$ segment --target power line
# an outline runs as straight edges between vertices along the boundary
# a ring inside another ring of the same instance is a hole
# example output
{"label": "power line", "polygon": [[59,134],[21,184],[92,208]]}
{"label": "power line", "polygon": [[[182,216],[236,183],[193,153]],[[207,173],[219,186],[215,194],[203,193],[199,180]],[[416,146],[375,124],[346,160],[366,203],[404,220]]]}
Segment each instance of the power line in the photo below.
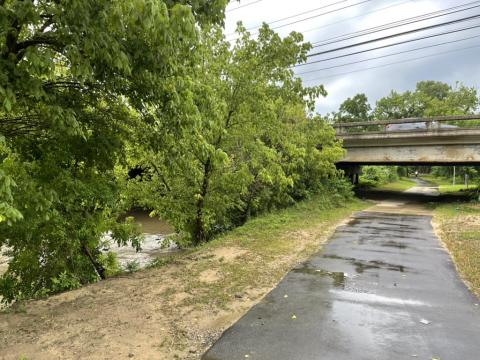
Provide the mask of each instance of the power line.
{"label": "power line", "polygon": [[393,38],[418,32],[433,29],[439,27],[450,25],[461,22],[468,21],[475,19],[480,17],[480,14],[476,15],[446,22],[432,25],[424,27],[406,31],[390,35],[384,36],[379,38],[368,40],[361,42],[331,49],[307,55],[307,57],[312,57],[329,53],[349,49],[355,47],[372,43]]}
{"label": "power line", "polygon": [[265,1],[263,0],[258,0],[242,5],[239,6],[231,9],[226,10],[225,12],[230,12],[243,8],[247,7],[254,4],[258,3],[262,1]]}
{"label": "power line", "polygon": [[455,43],[472,39],[480,37],[480,35],[472,36],[456,40],[448,41],[432,45],[420,47],[403,51],[398,52],[370,58],[342,64],[336,65],[331,66],[313,70],[306,71],[304,72],[296,73],[296,75],[303,75],[332,69],[356,64],[384,58],[393,56],[412,52],[425,49],[441,46],[443,45]]}
{"label": "power line", "polygon": [[[303,15],[316,11],[332,6],[348,1],[349,0],[341,0],[336,2],[313,9],[293,15],[279,19],[269,22],[266,24],[270,25],[283,21],[287,20]],[[257,25],[257,26],[246,28],[247,32],[249,30],[253,30],[258,29],[262,27],[262,25]],[[231,33],[226,36],[232,35],[236,34],[235,33]]]}
{"label": "power line", "polygon": [[367,12],[351,17],[334,22],[317,27],[308,29],[307,30],[303,30],[302,33],[305,33],[324,28],[339,24],[350,20],[366,16],[367,15],[382,11],[388,9],[402,5],[412,1],[414,0],[404,0],[406,1],[401,1],[385,7],[377,9]]}
{"label": "power line", "polygon": [[384,64],[377,66],[361,69],[347,72],[335,74],[323,77],[311,79],[304,80],[305,82],[321,80],[329,78],[341,76],[364,71],[385,67],[389,66],[423,59],[442,55],[470,49],[476,48],[480,47],[480,45],[476,45],[474,46],[466,47],[438,53],[410,59],[406,59],[402,61],[395,62]]}
{"label": "power line", "polygon": [[[363,0],[363,1],[353,4],[348,5],[343,7],[319,14],[305,18],[301,19],[288,23],[273,27],[270,29],[273,30],[280,29],[281,28],[299,23],[323,16],[329,14],[334,13],[339,11],[366,3],[375,0]],[[233,40],[235,39],[230,39]]]}
{"label": "power line", "polygon": [[447,35],[480,27],[480,24],[475,26],[467,27],[468,28],[457,29],[441,33],[434,34],[418,38],[412,39],[390,44],[385,45],[373,48],[363,50],[351,53],[345,54],[323,59],[318,60],[306,63],[300,64],[295,65],[294,67],[300,67],[313,64],[327,61],[341,58],[355,55],[372,51],[390,47],[408,43],[445,35]]}
{"label": "power line", "polygon": [[274,27],[271,29],[273,30],[285,27],[291,25],[299,23],[305,21],[320,17],[321,16],[333,13],[349,8],[363,4],[374,0],[364,0],[357,3],[348,5],[343,7],[326,12],[312,16],[302,19],[289,23]]}
{"label": "power line", "polygon": [[478,4],[480,1],[475,1],[473,2],[429,13],[393,22],[362,30],[341,35],[312,43],[312,45],[320,44],[316,47],[322,46],[363,36],[378,32],[403,26],[440,17],[446,16],[480,7],[480,5],[477,5],[469,7],[464,7],[474,4]]}

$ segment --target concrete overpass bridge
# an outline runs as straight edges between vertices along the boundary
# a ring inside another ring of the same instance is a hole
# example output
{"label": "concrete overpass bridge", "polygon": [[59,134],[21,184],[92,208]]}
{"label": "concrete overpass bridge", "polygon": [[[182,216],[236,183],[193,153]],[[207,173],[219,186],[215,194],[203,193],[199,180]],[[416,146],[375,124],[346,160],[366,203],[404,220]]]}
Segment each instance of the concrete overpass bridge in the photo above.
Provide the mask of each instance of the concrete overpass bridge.
{"label": "concrete overpass bridge", "polygon": [[412,118],[393,120],[344,123],[333,125],[337,132],[337,138],[342,140],[344,146],[347,151],[346,156],[340,161],[339,165],[480,165],[480,115],[470,115],[468,116],[448,116],[429,118]]}
{"label": "concrete overpass bridge", "polygon": [[471,115],[467,116],[448,116],[428,118],[413,118],[379,121],[342,123],[333,125],[336,130],[338,139],[342,140],[344,146],[347,151],[346,156],[336,165],[340,168],[345,169],[348,175],[358,174],[361,165],[474,165],[480,166],[480,115]]}

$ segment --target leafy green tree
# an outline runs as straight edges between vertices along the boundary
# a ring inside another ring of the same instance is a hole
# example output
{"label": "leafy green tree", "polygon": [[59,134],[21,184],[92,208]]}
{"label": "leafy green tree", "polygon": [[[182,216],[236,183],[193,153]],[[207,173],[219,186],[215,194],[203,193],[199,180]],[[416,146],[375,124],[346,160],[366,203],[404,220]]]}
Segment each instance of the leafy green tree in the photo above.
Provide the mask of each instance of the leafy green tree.
{"label": "leafy green tree", "polygon": [[376,105],[374,113],[376,118],[381,119],[395,119],[415,117],[426,117],[450,115],[461,115],[472,114],[478,109],[479,103],[479,98],[476,89],[467,87],[461,84],[457,84],[455,88],[445,83],[433,81],[422,81],[417,84],[415,91],[407,91],[403,93],[392,91],[390,95],[379,100]]}
{"label": "leafy green tree", "polygon": [[211,238],[214,234],[243,222],[250,216],[269,209],[290,204],[306,195],[309,191],[318,190],[328,177],[336,177],[334,162],[344,153],[335,140],[333,129],[318,118],[311,118],[306,111],[313,109],[315,97],[325,94],[323,87],[305,88],[290,68],[295,64],[306,60],[309,45],[302,43],[302,36],[295,32],[283,39],[266,26],[261,29],[257,40],[252,39],[241,25],[238,39],[232,47],[224,41],[222,33],[217,29],[204,33],[201,45],[196,49],[192,73],[183,74],[181,79],[171,78],[173,83],[180,84],[185,108],[183,112],[171,112],[169,107],[151,107],[149,114],[141,114],[152,121],[138,121],[143,130],[136,131],[137,136],[130,147],[131,165],[141,165],[145,174],[128,183],[130,197],[138,204],[155,209],[154,213],[167,220],[184,233],[189,244],[197,244]]}
{"label": "leafy green tree", "polygon": [[338,112],[334,114],[334,121],[342,123],[343,122],[357,122],[368,121],[372,119],[371,109],[372,109],[365,94],[358,94],[353,97],[346,100],[340,105]]}
{"label": "leafy green tree", "polygon": [[407,91],[403,93],[399,93],[395,91],[392,91],[389,96],[383,98],[377,101],[374,113],[376,118],[380,120],[391,119],[396,119],[418,117],[423,113],[423,104],[418,100],[421,100],[410,91]]}
{"label": "leafy green tree", "polygon": [[360,177],[360,181],[363,186],[376,186],[384,184],[398,180],[398,168],[395,166],[362,166],[362,174]]}
{"label": "leafy green tree", "polygon": [[428,98],[440,100],[440,101],[445,99],[448,97],[452,90],[451,86],[445,83],[437,81],[422,81],[417,83],[416,88],[416,92],[423,95],[427,96]]}
{"label": "leafy green tree", "polygon": [[115,165],[123,160],[125,142],[137,113],[145,112],[152,102],[161,107],[170,105],[168,98],[178,96],[168,78],[189,64],[187,56],[198,41],[199,29],[211,22],[222,22],[226,0],[163,1],[159,0],[69,0],[65,1],[41,0],[36,1],[2,0],[0,4],[0,246],[6,246],[12,258],[8,270],[0,279],[0,293],[5,301],[41,295],[74,287],[104,277],[109,260],[99,252],[102,234],[109,230],[121,245],[129,242],[138,247],[140,243],[131,223],[117,223],[121,207],[119,189],[114,172]]}

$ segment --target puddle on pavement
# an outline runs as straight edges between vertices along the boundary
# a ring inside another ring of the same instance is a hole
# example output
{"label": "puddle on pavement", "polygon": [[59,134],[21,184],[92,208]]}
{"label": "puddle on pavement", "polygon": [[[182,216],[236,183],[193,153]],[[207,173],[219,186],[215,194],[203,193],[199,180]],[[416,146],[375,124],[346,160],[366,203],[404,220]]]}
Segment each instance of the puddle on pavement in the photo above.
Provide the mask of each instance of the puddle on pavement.
{"label": "puddle on pavement", "polygon": [[344,288],[345,286],[346,277],[344,272],[332,272],[321,269],[318,269],[312,268],[307,265],[304,266],[299,268],[297,268],[293,269],[293,272],[297,273],[313,275],[323,277],[328,277],[332,279],[333,281],[333,285],[336,287]]}
{"label": "puddle on pavement", "polygon": [[366,261],[360,260],[353,258],[342,257],[337,255],[323,255],[324,258],[331,259],[335,259],[347,261],[351,263],[355,268],[356,273],[362,273],[367,270],[374,269],[382,269],[401,272],[405,272],[406,268],[405,266],[401,265],[392,264],[377,260],[370,261]]}
{"label": "puddle on pavement", "polygon": [[392,247],[400,249],[406,249],[408,246],[406,244],[399,242],[391,240],[392,241],[387,241],[381,244],[382,247]]}
{"label": "puddle on pavement", "polygon": [[376,294],[360,292],[356,292],[340,291],[334,289],[330,289],[329,292],[332,294],[336,295],[338,300],[342,300],[346,301],[355,302],[386,305],[398,305],[421,306],[430,306],[429,304],[418,300],[401,298],[389,297]]}
{"label": "puddle on pavement", "polygon": [[389,222],[381,221],[377,223],[381,225],[393,226],[398,227],[409,228],[412,226],[409,224],[403,224],[398,222],[394,223],[395,222]]}

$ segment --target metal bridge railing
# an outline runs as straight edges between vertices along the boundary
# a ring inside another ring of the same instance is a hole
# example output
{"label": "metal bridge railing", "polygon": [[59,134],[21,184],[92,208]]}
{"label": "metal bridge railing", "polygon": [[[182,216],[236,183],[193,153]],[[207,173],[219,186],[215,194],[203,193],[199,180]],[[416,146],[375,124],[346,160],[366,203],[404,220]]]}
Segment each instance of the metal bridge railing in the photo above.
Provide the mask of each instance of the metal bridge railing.
{"label": "metal bridge railing", "polygon": [[[465,129],[464,123],[478,121],[477,126],[471,128],[480,129],[480,115],[465,115],[461,116],[444,116],[425,118],[409,118],[390,120],[379,120],[364,122],[337,123],[332,125],[336,130],[337,135],[359,135],[398,132],[424,132],[443,131]],[[410,125],[402,127],[402,125]],[[448,122],[451,124],[446,124]]]}

